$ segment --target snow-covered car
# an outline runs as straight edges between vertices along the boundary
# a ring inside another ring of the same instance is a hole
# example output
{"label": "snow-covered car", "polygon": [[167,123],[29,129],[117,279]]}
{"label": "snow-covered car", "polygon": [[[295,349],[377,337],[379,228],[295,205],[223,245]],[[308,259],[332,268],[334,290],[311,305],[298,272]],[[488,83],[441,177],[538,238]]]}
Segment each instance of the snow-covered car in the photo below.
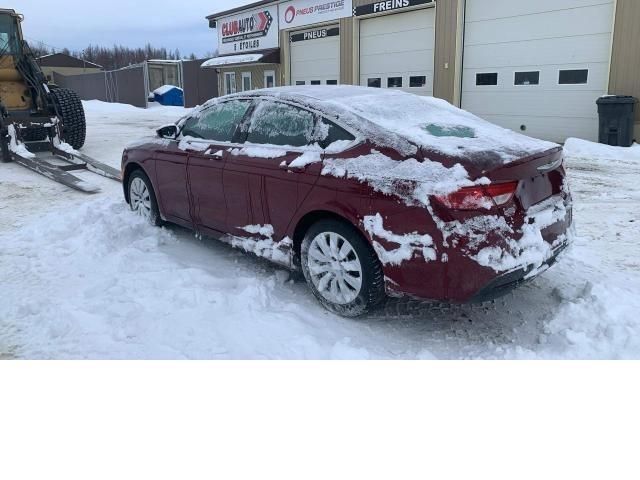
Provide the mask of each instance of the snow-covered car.
{"label": "snow-covered car", "polygon": [[442,302],[484,301],[499,296],[551,266],[570,240],[571,198],[566,181],[562,147],[495,126],[441,100],[391,90],[347,86],[285,87],[234,94],[210,101],[179,122],[159,129],[158,137],[137,142],[124,150],[122,167],[125,198],[132,208],[157,224],[173,222],[288,267],[301,269],[314,295],[327,309],[345,316],[359,316],[371,310],[388,295],[414,297]]}

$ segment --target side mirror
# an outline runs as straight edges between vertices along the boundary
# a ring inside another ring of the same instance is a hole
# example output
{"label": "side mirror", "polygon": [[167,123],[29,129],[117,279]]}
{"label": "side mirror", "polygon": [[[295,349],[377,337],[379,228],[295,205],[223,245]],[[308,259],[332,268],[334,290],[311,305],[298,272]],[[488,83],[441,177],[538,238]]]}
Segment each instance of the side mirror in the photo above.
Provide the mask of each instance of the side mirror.
{"label": "side mirror", "polygon": [[174,140],[178,137],[178,128],[175,124],[171,124],[167,125],[161,127],[156,131],[158,136],[162,138]]}

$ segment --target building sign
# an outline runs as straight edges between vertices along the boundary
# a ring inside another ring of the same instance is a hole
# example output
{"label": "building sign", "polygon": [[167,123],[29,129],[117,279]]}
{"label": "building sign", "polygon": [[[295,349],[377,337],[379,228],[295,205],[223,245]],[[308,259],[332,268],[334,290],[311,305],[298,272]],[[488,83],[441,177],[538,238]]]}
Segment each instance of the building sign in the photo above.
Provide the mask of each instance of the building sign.
{"label": "building sign", "polygon": [[365,5],[359,6],[353,9],[353,15],[358,16],[382,13],[404,8],[433,3],[433,0],[385,0]]}
{"label": "building sign", "polygon": [[241,53],[279,47],[279,40],[277,6],[271,6],[220,19],[217,23],[219,55],[223,55],[237,53]]}
{"label": "building sign", "polygon": [[312,24],[335,20],[346,17],[352,16],[352,0],[295,0],[280,4],[279,8],[280,20],[280,29],[287,29]]}
{"label": "building sign", "polygon": [[331,28],[324,28],[307,31],[300,33],[292,34],[290,38],[291,42],[296,42],[319,39],[335,36],[339,36],[340,32],[339,27],[333,27]]}

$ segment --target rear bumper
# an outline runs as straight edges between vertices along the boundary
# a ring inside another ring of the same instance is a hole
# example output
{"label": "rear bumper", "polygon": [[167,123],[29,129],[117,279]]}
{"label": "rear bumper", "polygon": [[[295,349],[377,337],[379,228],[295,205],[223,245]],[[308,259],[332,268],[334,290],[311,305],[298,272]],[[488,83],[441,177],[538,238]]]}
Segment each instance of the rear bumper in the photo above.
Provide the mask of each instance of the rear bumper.
{"label": "rear bumper", "polygon": [[490,301],[506,295],[518,287],[532,280],[555,264],[560,256],[569,246],[569,242],[565,242],[554,250],[552,255],[540,266],[530,265],[524,268],[509,272],[496,277],[477,292],[468,302],[471,303],[480,303]]}

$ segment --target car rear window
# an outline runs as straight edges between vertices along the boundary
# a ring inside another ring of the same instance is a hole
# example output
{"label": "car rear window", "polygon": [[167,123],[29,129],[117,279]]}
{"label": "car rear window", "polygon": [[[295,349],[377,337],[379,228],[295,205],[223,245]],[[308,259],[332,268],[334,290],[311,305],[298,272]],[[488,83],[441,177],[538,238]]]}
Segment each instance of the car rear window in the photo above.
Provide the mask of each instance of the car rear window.
{"label": "car rear window", "polygon": [[322,118],[323,130],[326,131],[326,136],[320,141],[320,145],[322,148],[326,148],[330,145],[334,144],[337,142],[343,142],[345,143],[354,141],[355,137],[350,133],[343,128],[330,121],[331,120],[323,119]]}

